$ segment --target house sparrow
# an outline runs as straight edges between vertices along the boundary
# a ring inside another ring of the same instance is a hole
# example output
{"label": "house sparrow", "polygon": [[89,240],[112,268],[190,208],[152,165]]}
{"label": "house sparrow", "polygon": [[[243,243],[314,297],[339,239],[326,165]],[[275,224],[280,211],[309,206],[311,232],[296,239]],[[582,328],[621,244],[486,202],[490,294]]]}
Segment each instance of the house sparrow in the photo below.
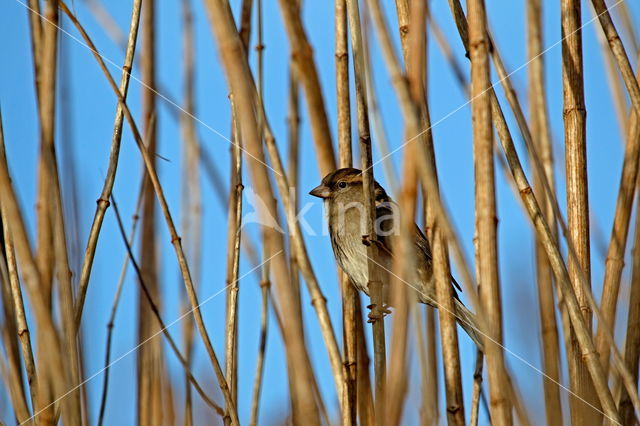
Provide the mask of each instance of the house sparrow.
{"label": "house sparrow", "polygon": [[[364,201],[362,174],[360,170],[352,168],[341,168],[324,177],[321,184],[312,190],[309,194],[323,199],[328,216],[328,224],[332,247],[338,263],[357,289],[369,295],[368,282],[367,253],[363,238],[368,232],[365,228],[366,207]],[[376,219],[374,224],[376,236],[374,241],[379,248],[377,260],[381,267],[383,287],[383,294],[388,294],[389,273],[393,267],[393,251],[399,235],[398,205],[390,199],[382,186],[375,182],[374,191],[376,214]],[[432,256],[428,240],[417,226],[415,226],[414,241],[417,268],[410,284],[417,292],[418,301],[437,308],[432,266]],[[475,315],[465,307],[458,297],[454,287],[455,316],[460,325],[478,346],[482,349],[482,340],[477,332],[478,328]],[[450,282],[461,291],[460,287],[452,277]]]}

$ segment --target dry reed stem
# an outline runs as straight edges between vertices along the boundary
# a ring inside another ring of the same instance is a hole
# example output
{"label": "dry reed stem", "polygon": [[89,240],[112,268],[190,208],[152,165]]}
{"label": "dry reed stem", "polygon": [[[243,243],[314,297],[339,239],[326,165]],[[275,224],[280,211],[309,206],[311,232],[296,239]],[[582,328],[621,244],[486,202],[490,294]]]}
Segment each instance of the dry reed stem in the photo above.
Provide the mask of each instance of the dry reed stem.
{"label": "dry reed stem", "polygon": [[[242,45],[235,27],[232,14],[228,4],[221,0],[208,0],[206,4],[212,29],[216,38],[230,89],[238,103],[238,115],[243,135],[248,144],[248,151],[252,157],[249,163],[252,173],[252,179],[257,193],[265,203],[267,210],[258,213],[263,216],[267,214],[274,219],[277,215],[277,209],[267,172],[260,161],[264,158],[258,124],[254,115],[255,95],[251,74],[245,58],[242,55]],[[293,420],[303,419],[312,425],[320,422],[317,404],[313,395],[308,390],[315,382],[303,337],[301,318],[297,313],[295,297],[289,278],[288,266],[284,257],[277,255],[284,251],[283,237],[274,229],[263,227],[263,237],[268,251],[275,254],[272,263],[278,295],[278,301],[287,320],[287,327],[282,328],[292,387]]]}
{"label": "dry reed stem", "polygon": [[[41,191],[46,189],[48,202],[46,208],[40,211],[40,219],[45,222],[49,221],[52,230],[51,253],[44,256],[48,258],[49,266],[55,267],[59,293],[59,309],[63,327],[64,353],[62,360],[65,366],[65,384],[67,388],[73,388],[81,382],[79,363],[78,341],[75,334],[75,325],[73,315],[73,297],[67,252],[60,186],[54,142],[58,43],[58,8],[57,1],[51,0],[45,3],[45,17],[50,24],[43,28],[41,57],[42,75],[40,97],[41,145],[40,176],[41,180],[40,195],[45,194]],[[66,423],[78,424],[81,420],[80,394],[76,394],[64,400],[62,413]]]}
{"label": "dry reed stem", "polygon": [[[352,167],[351,109],[350,104],[348,43],[349,39],[347,24],[347,7],[346,0],[335,0],[335,58],[336,80],[338,152],[338,164],[339,168]],[[355,316],[356,303],[360,303],[358,293],[344,272],[338,271],[340,279],[342,296],[343,351],[344,365],[343,374],[344,380],[342,405],[342,426],[357,425],[357,380],[358,376],[357,343],[357,330],[356,321],[362,321]]]}
{"label": "dry reed stem", "polygon": [[498,272],[497,233],[497,217],[495,193],[495,176],[493,154],[493,130],[491,118],[491,105],[490,94],[487,90],[490,85],[489,41],[486,29],[486,13],[484,0],[468,0],[469,41],[471,66],[471,99],[473,127],[475,183],[475,210],[476,232],[478,240],[478,284],[481,302],[484,306],[489,333],[492,341],[485,340],[485,349],[489,382],[491,418],[498,425],[512,425],[511,401],[507,389],[507,377],[505,373],[504,355],[502,351],[502,309],[500,301],[500,288]]}
{"label": "dry reed stem", "polygon": [[27,12],[29,20],[29,25],[31,37],[31,49],[34,62],[34,82],[36,94],[39,94],[40,90],[40,79],[41,73],[40,69],[41,57],[42,31],[42,25],[40,9],[40,0],[29,0],[28,5]]}
{"label": "dry reed stem", "polygon": [[371,62],[371,44],[369,34],[370,30],[369,25],[369,19],[366,7],[363,12],[365,24],[362,29],[363,47],[363,53],[365,65],[366,85],[368,107],[368,111],[373,132],[373,138],[378,148],[384,173],[387,180],[391,193],[398,193],[397,176],[393,162],[390,157],[391,153],[390,144],[386,134],[380,110],[375,87],[373,69]]}
{"label": "dry reed stem", "polygon": [[38,368],[42,373],[39,378],[47,374],[53,388],[47,388],[48,384],[44,380],[39,382],[38,392],[41,396],[41,409],[34,412],[34,417],[45,414],[39,421],[46,425],[55,422],[55,414],[49,401],[53,401],[56,395],[60,395],[64,392],[65,372],[62,362],[58,332],[51,317],[47,297],[41,292],[39,270],[32,251],[24,220],[17,201],[16,195],[11,183],[5,151],[4,138],[0,125],[0,189],[0,202],[2,206],[3,222],[7,227],[15,246],[18,257],[21,274],[25,283],[36,322],[38,347],[50,349],[40,362]]}
{"label": "dry reed stem", "polygon": [[626,1],[622,1],[619,5],[616,6],[616,11],[621,18],[624,29],[627,33],[628,38],[633,50],[636,54],[640,54],[640,42],[637,31],[633,23],[633,18],[629,9]]}
{"label": "dry reed stem", "polygon": [[[567,210],[569,233],[568,239],[575,249],[576,258],[570,257],[568,263],[569,274],[589,333],[591,333],[592,312],[587,303],[582,287],[578,282],[579,271],[583,270],[590,288],[591,277],[589,231],[588,180],[586,166],[586,111],[584,97],[584,79],[583,74],[581,20],[581,6],[579,0],[562,0],[561,5],[562,37],[562,72],[564,103],[563,111],[566,173]],[[570,386],[581,400],[576,399],[572,394],[570,398],[571,419],[578,424],[587,424],[593,420],[597,425],[599,416],[594,414],[589,407],[584,405],[582,400],[586,400],[589,404],[597,406],[597,400],[590,377],[580,351],[574,329],[572,327],[567,350]]]}
{"label": "dry reed stem", "polygon": [[[632,254],[632,270],[628,317],[624,350],[624,359],[627,366],[632,375],[633,384],[638,382],[638,369],[640,354],[640,214],[637,213],[640,200],[637,196],[636,209],[635,233],[634,244]],[[635,418],[633,405],[628,393],[623,386],[618,399],[618,406],[623,424],[633,424]]]}
{"label": "dry reed stem", "polygon": [[[391,360],[389,368],[388,394],[385,420],[386,424],[400,424],[408,388],[408,361],[407,357],[409,314],[417,309],[415,296],[402,281],[407,281],[416,267],[415,247],[413,237],[415,230],[415,214],[417,202],[417,169],[416,164],[417,148],[415,144],[411,144],[406,147],[403,169],[404,173],[402,186],[399,196],[400,208],[403,213],[400,217],[400,234],[398,244],[398,255],[394,259],[394,275],[389,284],[391,289],[390,296],[392,303],[396,308],[393,320],[393,330],[391,342]],[[420,105],[422,113],[426,105],[424,93],[426,37],[424,1],[410,4],[405,0],[397,0],[396,6],[402,49],[410,86],[415,104]],[[412,129],[408,128],[404,131],[408,139],[413,136]]]}
{"label": "dry reed stem", "polygon": [[240,38],[245,49],[245,53],[248,57],[249,51],[249,44],[251,37],[251,20],[253,5],[253,0],[243,0],[241,6],[240,19],[239,32]]}
{"label": "dry reed stem", "polygon": [[[405,70],[408,70],[408,66],[409,64],[407,60],[410,55],[411,48],[409,41],[410,37],[410,28],[413,28],[410,24],[410,7],[409,0],[395,0],[396,9],[398,20],[398,27],[402,56],[405,60]],[[420,52],[411,52],[412,53],[422,53]]]}
{"label": "dry reed stem", "polygon": [[[625,135],[628,125],[627,102],[624,89],[617,70],[614,56],[608,47],[608,43],[604,32],[600,26],[596,32],[598,37],[598,41],[601,49],[606,72],[613,103],[615,109],[621,136]],[[596,18],[597,14],[594,9],[592,4],[589,4],[593,17]]]}
{"label": "dry reed stem", "polygon": [[[2,370],[1,371],[12,404],[14,416],[19,423],[26,422],[31,416],[28,406],[23,380],[22,369],[18,339],[18,331],[17,320],[13,302],[12,293],[9,276],[7,260],[4,249],[4,243],[0,251],[0,293],[2,297],[3,319],[3,326],[0,332],[6,358],[6,365],[3,357],[0,357]],[[0,240],[4,239],[0,233]],[[4,228],[1,224],[0,228]]]}
{"label": "dry reed stem", "polygon": [[331,133],[321,89],[320,82],[313,55],[313,49],[308,40],[300,17],[300,6],[297,1],[281,0],[279,2],[284,24],[291,48],[292,59],[301,83],[305,91],[305,95],[312,133],[321,172],[323,176],[334,170],[336,165],[335,156],[331,138]]}
{"label": "dry reed stem", "polygon": [[440,419],[439,406],[439,386],[437,346],[438,334],[436,323],[436,309],[430,306],[426,306],[425,314],[426,318],[427,361],[428,371],[428,379],[427,388],[425,392],[424,401],[427,420],[428,424],[438,424]]}
{"label": "dry reed stem", "polygon": [[258,357],[256,364],[256,371],[253,388],[251,403],[250,419],[249,424],[252,426],[258,425],[259,409],[259,403],[262,387],[262,383],[264,368],[264,361],[266,354],[266,346],[269,320],[268,313],[268,306],[270,282],[268,281],[260,281],[261,295],[260,333]]}
{"label": "dry reed stem", "polygon": [[[408,54],[405,59],[408,80],[414,102],[420,107],[422,126],[427,129],[421,142],[429,152],[433,153],[433,136],[431,130],[431,123],[428,100],[428,78],[429,74],[427,18],[429,14],[429,3],[418,0],[411,0],[410,7],[412,11],[409,18]],[[427,319],[427,331],[423,329],[420,314],[420,308],[416,307],[413,311],[415,323],[416,342],[419,346],[419,353],[421,364],[423,394],[421,412],[423,422],[436,423],[438,416],[438,373],[436,351],[436,341],[435,320],[433,308],[427,305],[426,309]],[[434,222],[435,217],[426,193],[422,187],[422,199],[424,230],[429,241],[433,241],[433,234],[430,227]],[[428,346],[424,339],[428,339]],[[433,165],[435,171],[435,161]]]}
{"label": "dry reed stem", "polygon": [[620,285],[630,221],[631,217],[634,197],[637,185],[638,167],[638,156],[640,152],[640,135],[639,110],[632,108],[628,122],[626,137],[626,144],[614,219],[606,261],[601,307],[603,314],[604,322],[599,324],[596,339],[605,373],[608,369],[609,359],[609,342],[604,342],[604,337],[600,336],[604,328],[609,327],[613,329]]}
{"label": "dry reed stem", "polygon": [[634,74],[628,57],[607,9],[604,0],[591,0],[598,17],[603,31],[608,41],[612,54],[615,58],[621,75],[627,89],[636,117],[635,123],[629,123],[629,137],[623,167],[620,190],[616,206],[616,213],[605,268],[605,274],[601,302],[601,307],[603,315],[603,322],[599,323],[596,339],[597,346],[606,374],[609,365],[610,343],[604,337],[605,329],[614,327],[616,309],[623,263],[622,259],[624,254],[632,201],[635,187],[638,164],[637,153],[640,149],[640,139],[637,135],[638,129],[637,116],[640,112],[640,88]]}
{"label": "dry reed stem", "polygon": [[383,284],[380,280],[380,275],[377,264],[377,246],[373,243],[375,239],[374,229],[375,213],[373,190],[374,180],[372,166],[372,159],[366,86],[366,77],[362,36],[358,0],[347,0],[347,9],[354,68],[355,93],[357,109],[359,142],[365,207],[366,211],[364,225],[364,229],[367,235],[363,237],[363,241],[366,245],[368,286],[371,303],[371,314],[373,333],[375,391],[375,418],[376,424],[380,424],[385,414],[386,348],[383,307],[385,302],[383,298]]}
{"label": "dry reed stem", "polygon": [[[76,300],[76,327],[79,329],[85,299],[99,235],[109,202],[109,198],[114,185],[121,142],[124,115],[120,103],[116,108],[116,114],[110,152],[109,162],[106,176],[101,193],[98,199],[96,209],[90,230],[79,279]],[[124,99],[126,99],[132,69],[139,26],[142,0],[136,0],[133,4],[132,9],[130,27],[126,48],[125,58],[122,69],[120,85],[120,91]]]}
{"label": "dry reed stem", "polygon": [[473,379],[470,420],[469,423],[472,426],[478,426],[479,410],[482,387],[482,373],[484,356],[481,350],[477,350],[476,357],[476,361]]}
{"label": "dry reed stem", "polygon": [[389,375],[386,389],[387,395],[384,424],[400,424],[409,385],[408,370],[408,332],[410,311],[417,308],[413,294],[409,295],[410,288],[402,283],[401,279],[407,281],[416,267],[415,248],[413,238],[415,231],[415,214],[417,194],[417,175],[415,145],[411,145],[405,152],[403,184],[399,199],[400,208],[403,213],[400,217],[400,233],[396,248],[397,252],[393,265],[394,273],[389,283],[390,289],[390,302],[395,308],[394,312],[390,352]]}
{"label": "dry reed stem", "polygon": [[[426,328],[424,335],[421,326],[416,326],[417,333],[420,333],[418,342],[423,334],[426,339],[426,353],[423,367],[426,380],[424,378],[423,400],[422,413],[423,423],[432,424],[437,424],[439,421],[439,391],[437,345],[437,339],[438,339],[435,320],[436,313],[434,308],[430,306],[425,306]],[[426,188],[422,187],[424,230],[429,241],[433,241],[433,233],[429,226],[428,216],[434,215],[433,209],[427,199]],[[425,54],[424,59],[425,63],[424,70],[424,85],[425,93],[428,94],[429,68],[428,55],[428,40],[425,40],[425,44],[424,48]],[[428,3],[424,3],[425,23],[425,37],[428,38],[428,29],[430,28],[434,33],[437,29],[430,20],[430,8]],[[428,106],[428,100],[425,94],[426,105]]]}
{"label": "dry reed stem", "polygon": [[[156,0],[147,0],[142,3],[141,24],[141,49],[144,53],[140,60],[141,79],[143,84],[141,91],[142,115],[142,137],[146,145],[145,149],[150,153],[151,166],[155,168],[158,140],[157,136],[156,81]],[[158,338],[141,347],[137,354],[137,421],[141,424],[157,424],[162,421],[163,415],[162,371],[164,367],[164,352]],[[143,195],[141,217],[141,230],[140,259],[141,275],[147,283],[152,300],[161,300],[159,278],[159,261],[157,249],[156,214],[156,205],[153,187],[146,170],[143,174]],[[138,297],[137,335],[139,343],[145,342],[159,331],[158,324],[154,321],[152,313],[153,308],[146,298]]]}
{"label": "dry reed stem", "polygon": [[[40,156],[38,162],[38,189],[36,204],[36,224],[37,234],[35,258],[40,276],[40,290],[45,298],[45,303],[50,311],[52,307],[52,293],[54,262],[53,240],[49,201],[49,183],[47,182],[44,158],[45,145],[44,144],[46,128],[44,123],[47,119],[42,98],[43,85],[44,75],[42,68],[42,62],[46,59],[43,52],[44,38],[44,31],[41,24],[41,14],[37,17],[38,25],[31,25],[32,35],[32,52],[34,67],[36,98],[40,123]],[[47,401],[54,399],[52,383],[53,379],[47,369],[43,368],[43,372],[41,376],[42,394]],[[51,409],[42,418],[45,424],[50,424],[56,421],[60,414]],[[38,347],[44,347],[43,342],[38,339],[37,343]],[[31,15],[31,21],[36,20],[35,16]],[[40,12],[40,5],[38,1],[37,8]]]}
{"label": "dry reed stem", "polygon": [[[34,412],[39,410],[42,404],[41,398],[39,394],[39,388],[38,373],[35,364],[30,332],[27,320],[19,277],[18,266],[15,254],[15,249],[13,239],[9,231],[8,219],[4,208],[0,208],[1,219],[3,231],[2,239],[4,243],[3,248],[6,260],[8,280],[15,318],[17,335],[20,343],[31,400],[31,404]],[[0,115],[0,137],[2,137],[2,121]],[[5,155],[4,150],[4,143],[1,147],[3,160]]]}
{"label": "dry reed stem", "polygon": [[[438,238],[440,230],[438,226],[433,226],[434,240],[433,248],[434,264],[434,274],[436,285],[436,298],[439,308],[445,377],[445,388],[447,399],[447,416],[450,424],[464,424],[464,414],[460,368],[460,361],[452,295],[451,278],[447,260],[447,249],[444,240]],[[371,11],[380,37],[382,49],[395,88],[399,98],[405,120],[409,129],[408,134],[417,134],[419,121],[418,110],[413,106],[408,86],[403,78],[400,66],[394,52],[389,30],[386,26],[379,2],[371,1]],[[439,197],[437,178],[434,166],[435,160],[429,149],[422,149],[423,153],[418,156],[420,173],[424,184],[434,203],[438,219],[443,218]]]}
{"label": "dry reed stem", "polygon": [[[113,330],[115,326],[115,319],[128,267],[130,257],[128,251],[124,257],[119,277],[107,327],[107,334],[105,354],[103,386],[99,411],[98,426],[103,424],[106,407],[111,359],[111,351],[113,334]],[[132,219],[131,229],[127,240],[129,245],[133,245],[139,221],[139,214],[142,196],[142,185],[140,185],[135,210]]]}
{"label": "dry reed stem", "polygon": [[[6,369],[2,372],[9,395],[12,403],[14,414],[19,423],[26,422],[31,416],[26,397],[22,373],[22,366],[18,338],[18,329],[13,301],[9,275],[6,259],[3,255],[0,265],[0,276],[2,279],[2,286],[1,290],[2,298],[2,305],[4,313],[4,326],[2,330],[2,340],[5,348],[7,363]],[[32,397],[34,390],[37,396],[37,392],[31,384],[27,391],[32,392],[30,396],[33,406],[34,400]]]}
{"label": "dry reed stem", "polygon": [[[546,421],[548,425],[558,426],[563,424],[563,416],[559,388],[556,383],[560,381],[560,370],[559,339],[556,321],[553,288],[553,273],[539,237],[536,241],[536,268],[538,300],[542,346],[543,371],[551,380],[543,379]],[[540,0],[527,1],[527,46],[529,63],[529,95],[531,134],[536,136],[534,142],[541,157],[544,177],[554,189],[552,146],[546,97],[546,87],[544,75],[544,58],[541,54],[543,45],[542,4]],[[556,236],[554,210],[550,200],[543,197],[541,201],[544,214]],[[533,180],[536,194],[545,194],[545,189],[539,169],[535,167]]]}
{"label": "dry reed stem", "polygon": [[232,153],[231,162],[230,190],[227,238],[227,266],[226,279],[227,297],[225,343],[226,341],[225,356],[225,365],[226,376],[234,402],[237,407],[237,382],[238,378],[237,363],[238,329],[237,325],[238,319],[238,294],[239,290],[238,279],[240,256],[240,251],[242,212],[242,166],[241,147],[242,142],[233,95],[230,95],[230,100],[232,112],[234,143],[231,148]]}
{"label": "dry reed stem", "polygon": [[[12,355],[8,355],[8,365],[4,358],[0,357],[0,375],[3,379],[5,384],[5,390],[9,395],[12,410],[18,424],[29,423],[31,418],[23,390],[22,385],[22,377],[19,375],[20,369],[12,365],[11,365],[15,360]],[[8,343],[7,339],[11,338],[5,328],[3,335],[4,339],[4,343]]]}
{"label": "dry reed stem", "polygon": [[[300,157],[299,153],[300,135],[300,124],[299,83],[293,63],[289,61],[288,113],[287,150],[286,157],[288,181],[289,185],[289,194],[292,211],[297,212],[299,204],[299,165]],[[302,302],[300,284],[301,269],[299,265],[298,254],[290,249],[289,256],[290,274],[293,291],[295,292],[296,303],[301,309]],[[260,94],[260,98],[263,99],[263,72],[260,68],[259,75],[258,90]],[[295,242],[293,236],[289,235],[289,247],[295,246]],[[260,55],[264,51],[260,50]]]}
{"label": "dry reed stem", "polygon": [[[51,218],[49,212],[50,208],[48,195],[50,191],[49,184],[46,179],[46,173],[44,159],[44,141],[47,136],[46,124],[40,124],[40,137],[41,143],[38,170],[38,192],[36,204],[37,228],[36,260],[40,273],[40,281],[43,292],[47,298],[46,302],[50,310],[52,305],[52,293],[54,262],[53,240]],[[42,86],[44,77],[50,81],[50,69],[45,74],[42,64],[46,59],[43,52],[44,38],[44,32],[41,24],[40,3],[35,1],[34,8],[30,12],[30,25],[32,40],[32,51],[34,70],[36,97],[39,117],[42,122],[47,121],[45,107],[42,98],[48,94],[42,94]],[[44,9],[49,15],[52,9]],[[51,380],[46,375],[44,379]],[[53,412],[49,416],[54,417]],[[34,15],[37,10],[38,16]],[[50,384],[45,387],[50,388]]]}
{"label": "dry reed stem", "polygon": [[[195,124],[191,117],[195,115],[195,43],[193,25],[193,12],[191,7],[190,0],[182,0],[181,5],[183,28],[183,63],[184,111],[179,120],[183,138],[182,144],[183,148],[182,209],[182,227],[187,242],[186,255],[193,266],[194,282],[199,283],[201,279],[202,257],[202,194],[199,177],[200,151]],[[190,367],[193,361],[194,327],[192,321],[184,321],[183,326],[183,342],[185,349],[185,357]],[[193,408],[191,387],[187,376],[185,378],[184,425],[189,426],[193,425]],[[189,303],[184,292],[181,296],[182,311],[186,313],[189,308]]]}
{"label": "dry reed stem", "polygon": [[231,399],[228,386],[214,350],[200,310],[198,299],[191,276],[188,264],[182,249],[181,240],[178,234],[161,185],[149,154],[147,150],[131,112],[108,71],[105,64],[91,39],[77,19],[70,11],[65,3],[61,1],[60,7],[76,27],[92,52],[112,89],[122,107],[144,161],[145,166],[152,183],[165,219],[180,268],[181,273],[193,312],[196,324],[213,367],[226,403],[228,411],[234,424],[239,424],[237,413]]}

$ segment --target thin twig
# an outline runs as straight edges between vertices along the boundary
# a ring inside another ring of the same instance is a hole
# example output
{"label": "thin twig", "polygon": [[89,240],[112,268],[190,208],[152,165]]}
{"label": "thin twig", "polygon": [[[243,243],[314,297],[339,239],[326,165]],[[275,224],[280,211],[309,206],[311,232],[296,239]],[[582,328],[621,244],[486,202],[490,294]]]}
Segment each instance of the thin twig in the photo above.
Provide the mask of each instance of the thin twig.
{"label": "thin twig", "polygon": [[[115,180],[122,136],[122,129],[124,116],[122,108],[119,103],[116,108],[116,113],[107,173],[97,205],[90,231],[80,274],[76,299],[76,327],[79,329],[85,299],[94,258],[100,232]],[[139,25],[142,0],[137,0],[133,3],[130,26],[125,58],[122,68],[120,90],[125,100],[127,95],[135,51]]]}
{"label": "thin twig", "polygon": [[230,95],[234,130],[235,143],[232,147],[229,205],[227,239],[227,262],[226,281],[227,289],[226,334],[225,366],[226,376],[234,402],[237,406],[237,359],[238,331],[237,327],[238,317],[238,296],[239,288],[237,280],[239,270],[242,212],[242,165],[241,149],[242,139],[237,119],[236,108],[233,95]]}
{"label": "thin twig", "polygon": [[[116,315],[123,287],[129,262],[129,253],[127,252],[124,258],[119,277],[108,323],[107,324],[107,334],[105,354],[104,373],[104,377],[99,411],[98,424],[100,426],[103,424],[106,407],[107,397],[109,382],[109,370],[111,362],[111,348]],[[130,232],[128,239],[129,245],[132,245],[135,237],[139,217],[139,213],[141,202],[141,190],[140,188]]]}

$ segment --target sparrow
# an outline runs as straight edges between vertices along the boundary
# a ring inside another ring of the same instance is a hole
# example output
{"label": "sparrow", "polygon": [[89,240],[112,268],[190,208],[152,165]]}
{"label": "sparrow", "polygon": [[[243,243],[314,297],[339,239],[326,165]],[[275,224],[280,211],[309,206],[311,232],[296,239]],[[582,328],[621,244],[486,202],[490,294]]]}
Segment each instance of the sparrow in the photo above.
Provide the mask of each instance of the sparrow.
{"label": "sparrow", "polygon": [[[366,209],[364,198],[362,172],[354,168],[341,168],[330,173],[323,178],[321,184],[310,191],[310,195],[323,199],[328,220],[329,233],[332,247],[336,261],[357,289],[369,295],[368,281],[367,252],[366,243],[373,241],[378,248],[378,257],[385,300],[388,294],[389,274],[393,269],[393,254],[399,238],[400,212],[398,207],[378,182],[374,182],[375,218],[374,226],[375,238],[365,237],[368,232],[365,228]],[[417,298],[420,302],[437,308],[431,249],[428,241],[418,226],[414,224],[413,243],[416,267],[409,284],[417,293]],[[458,323],[466,332],[479,348],[483,348],[476,317],[459,299],[456,289],[462,291],[455,279],[451,277],[455,310],[454,314]]]}

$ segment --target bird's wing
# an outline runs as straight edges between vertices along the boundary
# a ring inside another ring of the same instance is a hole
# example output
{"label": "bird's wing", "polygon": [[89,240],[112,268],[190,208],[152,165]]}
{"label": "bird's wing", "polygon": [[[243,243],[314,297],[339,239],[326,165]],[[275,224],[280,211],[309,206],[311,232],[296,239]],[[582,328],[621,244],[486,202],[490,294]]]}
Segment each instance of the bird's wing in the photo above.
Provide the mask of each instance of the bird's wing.
{"label": "bird's wing", "polygon": [[[390,198],[380,200],[376,199],[376,220],[379,221],[379,228],[382,232],[377,235],[377,246],[393,257],[393,248],[394,242],[397,238],[398,232],[394,232],[393,227],[398,226],[399,228],[399,223],[394,215],[398,210],[398,206]],[[428,240],[419,227],[415,224],[415,240],[416,244],[423,253],[428,261],[432,263],[432,255]],[[462,292],[462,288],[452,275],[451,282],[458,291]]]}

